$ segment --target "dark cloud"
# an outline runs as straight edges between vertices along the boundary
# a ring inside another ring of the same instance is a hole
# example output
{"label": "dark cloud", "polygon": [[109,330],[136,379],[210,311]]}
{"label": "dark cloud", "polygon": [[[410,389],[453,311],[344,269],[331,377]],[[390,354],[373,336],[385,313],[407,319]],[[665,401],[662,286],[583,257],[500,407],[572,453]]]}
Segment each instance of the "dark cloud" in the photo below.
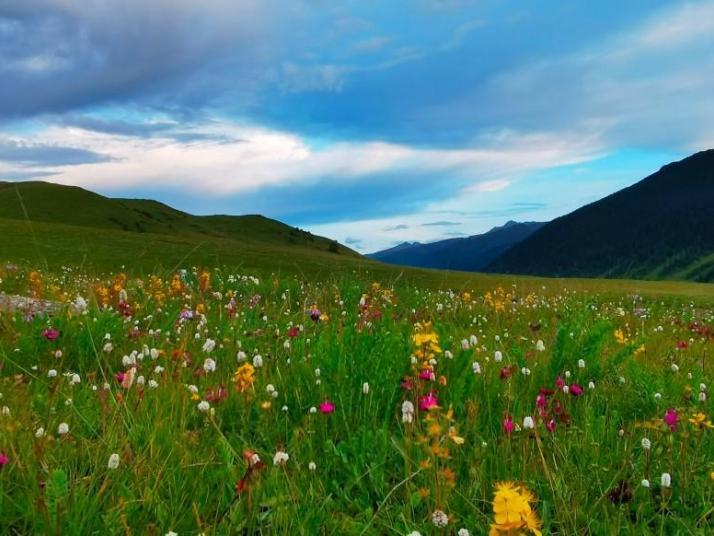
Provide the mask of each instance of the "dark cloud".
{"label": "dark cloud", "polygon": [[353,245],[357,245],[361,243],[362,241],[361,239],[350,237],[346,237],[344,241],[346,244]]}
{"label": "dark cloud", "polygon": [[437,226],[457,226],[462,224],[459,222],[449,221],[443,220],[445,221],[426,222],[428,223],[421,224],[421,225],[426,227]]}
{"label": "dark cloud", "polygon": [[110,157],[94,152],[78,148],[47,145],[28,145],[10,141],[0,141],[0,161],[9,162],[26,166],[66,166],[109,161]]}
{"label": "dark cloud", "polygon": [[398,224],[398,225],[387,227],[383,230],[389,232],[387,231],[405,230],[409,228],[409,226],[405,224]]}

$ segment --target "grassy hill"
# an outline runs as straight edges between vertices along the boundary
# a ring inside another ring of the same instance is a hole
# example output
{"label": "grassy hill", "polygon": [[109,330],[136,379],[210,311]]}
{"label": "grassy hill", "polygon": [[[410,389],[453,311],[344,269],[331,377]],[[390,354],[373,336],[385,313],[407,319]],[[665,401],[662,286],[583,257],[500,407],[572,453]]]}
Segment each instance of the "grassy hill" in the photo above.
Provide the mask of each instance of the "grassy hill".
{"label": "grassy hill", "polygon": [[193,240],[216,238],[258,242],[262,244],[286,245],[353,256],[358,256],[356,252],[333,241],[258,215],[234,216],[194,216],[153,200],[108,198],[81,188],[38,181],[16,183],[0,182],[0,218],[38,222],[55,223],[100,229],[118,230],[136,233],[151,233],[186,237],[191,235]]}
{"label": "grassy hill", "polygon": [[649,279],[676,279],[714,282],[714,150],[708,150],[668,165],[634,185],[552,221],[509,250],[488,267],[489,271],[554,276],[621,277]]}

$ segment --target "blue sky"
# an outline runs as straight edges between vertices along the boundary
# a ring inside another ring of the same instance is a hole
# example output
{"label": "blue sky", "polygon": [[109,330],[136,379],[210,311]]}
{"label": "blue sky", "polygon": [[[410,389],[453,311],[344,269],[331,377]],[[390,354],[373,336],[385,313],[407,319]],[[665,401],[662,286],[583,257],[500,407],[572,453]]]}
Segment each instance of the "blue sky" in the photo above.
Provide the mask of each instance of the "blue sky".
{"label": "blue sky", "polygon": [[260,213],[335,238],[367,253],[406,240],[426,241],[481,232],[510,220],[549,220],[637,181],[666,163],[714,145],[714,1],[530,2],[475,0],[346,1],[330,0],[103,0],[4,0],[0,5],[0,180],[40,179],[81,186],[112,196],[152,197],[193,213]]}

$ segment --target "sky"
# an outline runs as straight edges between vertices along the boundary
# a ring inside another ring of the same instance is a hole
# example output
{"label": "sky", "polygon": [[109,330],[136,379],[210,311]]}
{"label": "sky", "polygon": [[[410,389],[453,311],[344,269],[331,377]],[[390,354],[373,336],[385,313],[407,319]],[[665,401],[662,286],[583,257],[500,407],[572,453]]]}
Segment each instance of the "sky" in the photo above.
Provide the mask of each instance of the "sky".
{"label": "sky", "polygon": [[507,221],[547,221],[638,181],[669,162],[714,146],[714,1],[673,2],[646,0],[583,2],[565,1],[413,0],[0,0],[0,181],[44,180],[80,186],[109,196],[153,198],[194,214],[262,214],[340,241],[362,252],[372,252],[405,241],[429,241],[481,233]]}

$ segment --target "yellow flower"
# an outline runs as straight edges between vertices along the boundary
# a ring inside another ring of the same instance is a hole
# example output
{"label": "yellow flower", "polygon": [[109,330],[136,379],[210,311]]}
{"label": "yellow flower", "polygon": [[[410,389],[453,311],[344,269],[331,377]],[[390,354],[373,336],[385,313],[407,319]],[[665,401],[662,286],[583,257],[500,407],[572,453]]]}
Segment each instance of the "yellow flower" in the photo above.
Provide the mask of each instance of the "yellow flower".
{"label": "yellow flower", "polygon": [[520,534],[522,528],[538,536],[541,536],[541,522],[537,515],[532,509],[530,505],[536,501],[535,496],[524,486],[519,486],[511,482],[497,483],[493,502],[494,522],[491,526],[489,535],[497,535],[502,533],[511,534]]}
{"label": "yellow flower", "polygon": [[245,363],[236,370],[233,378],[233,382],[237,390],[241,392],[244,392],[251,387],[255,379],[254,375],[255,371],[254,367],[249,363]]}
{"label": "yellow flower", "polygon": [[689,421],[696,429],[701,430],[706,429],[704,428],[710,429],[714,428],[714,426],[710,420],[708,420],[705,414],[701,412],[693,414]]}

